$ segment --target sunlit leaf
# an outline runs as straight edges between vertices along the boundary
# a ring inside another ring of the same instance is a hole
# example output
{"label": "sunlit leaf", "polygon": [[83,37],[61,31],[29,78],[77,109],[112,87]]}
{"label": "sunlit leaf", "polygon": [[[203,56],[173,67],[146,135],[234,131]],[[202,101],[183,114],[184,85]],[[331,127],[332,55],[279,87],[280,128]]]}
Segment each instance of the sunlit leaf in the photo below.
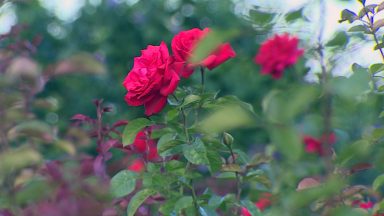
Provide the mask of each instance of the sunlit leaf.
{"label": "sunlit leaf", "polygon": [[359,18],[358,17],[355,12],[353,12],[347,9],[344,9],[341,14],[341,20],[340,18],[339,22],[350,21],[348,22],[352,23]]}
{"label": "sunlit leaf", "polygon": [[378,191],[378,190],[384,183],[384,174],[383,174],[379,176],[375,178],[375,179],[372,184],[372,186],[373,190]]}
{"label": "sunlit leaf", "polygon": [[333,47],[333,46],[344,47],[348,42],[348,38],[347,34],[343,31],[340,32],[338,32],[327,44],[326,42],[326,46]]}
{"label": "sunlit leaf", "polygon": [[114,197],[122,197],[127,195],[132,192],[135,188],[136,184],[137,173],[127,170],[123,170],[116,174],[111,180],[111,193],[112,193]]}
{"label": "sunlit leaf", "polygon": [[140,118],[130,121],[124,129],[123,133],[122,140],[124,146],[132,144],[138,132],[144,128],[144,127],[152,125],[152,123],[150,120],[143,118]]}
{"label": "sunlit leaf", "polygon": [[225,107],[218,109],[210,115],[203,120],[200,125],[202,130],[207,132],[214,133],[220,132],[229,131],[236,128],[243,127],[251,126],[254,122],[254,117],[246,110],[239,106],[229,105]]}
{"label": "sunlit leaf", "polygon": [[208,34],[208,35],[203,38],[196,46],[190,59],[189,60],[190,63],[194,64],[198,64],[203,60],[211,53],[217,49],[219,45],[225,42],[234,37],[238,34],[238,30],[229,30],[225,31],[215,30],[211,30]]}
{"label": "sunlit leaf", "polygon": [[127,208],[127,216],[134,216],[137,210],[147,198],[157,193],[156,192],[156,191],[147,188],[140,191],[135,194],[130,201]]}
{"label": "sunlit leaf", "polygon": [[11,140],[21,136],[31,138],[36,138],[49,142],[54,140],[53,136],[52,127],[46,123],[42,121],[34,120],[30,121],[23,122],[17,125],[8,131],[8,138],[11,139]]}
{"label": "sunlit leaf", "polygon": [[205,146],[201,139],[197,138],[192,144],[185,145],[183,148],[183,153],[187,160],[193,164],[200,165],[207,165],[209,162],[207,158],[207,151]]}
{"label": "sunlit leaf", "polygon": [[300,9],[287,13],[285,19],[287,22],[291,22],[298,19],[302,17],[303,9],[304,8],[300,8]]}

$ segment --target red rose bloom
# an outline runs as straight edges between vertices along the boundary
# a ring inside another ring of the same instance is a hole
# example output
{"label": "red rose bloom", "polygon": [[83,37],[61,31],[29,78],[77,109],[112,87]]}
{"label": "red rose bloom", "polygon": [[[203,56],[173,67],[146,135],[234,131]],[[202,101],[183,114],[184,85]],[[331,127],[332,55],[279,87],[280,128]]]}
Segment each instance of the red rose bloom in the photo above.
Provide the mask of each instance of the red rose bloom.
{"label": "red rose bloom", "polygon": [[241,210],[241,216],[252,216],[248,209],[244,207],[242,207]]}
{"label": "red rose bloom", "polygon": [[142,130],[137,134],[133,143],[134,148],[138,153],[145,154],[147,159],[150,160],[154,160],[158,158],[159,158],[159,156],[157,150],[157,141],[153,139],[150,138],[151,134],[151,128],[147,128]]}
{"label": "red rose bloom", "polygon": [[141,51],[141,56],[134,58],[134,65],[132,69],[128,74],[123,83],[128,92],[125,97],[125,101],[132,106],[136,106],[145,105],[145,114],[149,116],[150,115],[155,114],[161,111],[165,105],[169,94],[172,94],[177,87],[179,81],[179,77],[174,68],[173,61],[169,54],[166,44],[163,42],[158,46],[153,46],[149,45],[146,49]]}
{"label": "red rose bloom", "polygon": [[[324,155],[324,151],[322,145],[324,144],[322,143],[328,142],[329,145],[334,144],[336,141],[336,136],[334,133],[330,133],[329,136],[323,135],[322,136],[320,140],[310,136],[304,136],[303,138],[303,142],[305,146],[305,151],[308,153],[316,153],[321,156]],[[327,139],[328,136],[328,141]]]}
{"label": "red rose bloom", "polygon": [[305,151],[309,153],[316,153],[320,155],[322,155],[323,154],[322,143],[317,139],[310,136],[304,136],[303,140],[305,147]]}
{"label": "red rose bloom", "polygon": [[236,54],[232,48],[229,43],[222,44],[214,51],[197,65],[193,65],[187,62],[191,57],[199,41],[209,33],[210,29],[206,28],[203,30],[196,28],[194,29],[183,31],[177,34],[172,40],[171,46],[175,61],[179,66],[181,65],[180,73],[182,77],[187,78],[193,73],[194,67],[198,66],[202,66],[207,67],[210,71],[227,60],[236,56]]}
{"label": "red rose bloom", "polygon": [[144,162],[142,161],[144,160],[139,159],[135,159],[128,168],[128,170],[130,170],[134,172],[142,172],[144,170],[145,166]]}
{"label": "red rose bloom", "polygon": [[255,203],[256,207],[261,211],[262,211],[266,210],[264,209],[270,206],[271,204],[271,203],[270,199],[266,198],[261,198]]}
{"label": "red rose bloom", "polygon": [[262,43],[258,53],[253,60],[262,67],[261,74],[271,74],[274,79],[278,79],[282,77],[283,72],[287,67],[291,66],[296,63],[299,58],[303,55],[303,50],[298,48],[298,38],[294,37],[290,37],[287,33],[283,35],[276,35],[272,38]]}
{"label": "red rose bloom", "polygon": [[360,208],[365,209],[369,209],[373,208],[374,204],[373,202],[369,201],[367,202],[361,202],[359,205]]}
{"label": "red rose bloom", "polygon": [[255,204],[257,208],[261,211],[263,211],[272,204],[271,199],[272,194],[268,193],[263,193],[256,203]]}

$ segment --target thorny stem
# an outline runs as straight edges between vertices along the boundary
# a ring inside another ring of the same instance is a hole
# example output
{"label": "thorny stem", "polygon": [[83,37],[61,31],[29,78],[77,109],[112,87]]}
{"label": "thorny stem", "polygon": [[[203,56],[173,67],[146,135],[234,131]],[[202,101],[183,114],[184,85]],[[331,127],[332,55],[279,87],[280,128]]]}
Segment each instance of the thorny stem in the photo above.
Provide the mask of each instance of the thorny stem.
{"label": "thorny stem", "polygon": [[205,90],[205,71],[204,67],[200,67],[201,79],[202,92],[201,93],[203,94]]}
{"label": "thorny stem", "polygon": [[[184,108],[181,108],[182,120],[184,132],[188,144],[191,144],[191,142],[187,126],[187,117]],[[199,206],[197,202],[197,198],[195,190],[193,186],[193,182],[194,181],[190,180],[190,187],[192,195],[193,200],[193,204],[196,212],[195,215],[197,216],[201,215],[199,213]],[[191,165],[189,161],[188,162],[185,171],[187,172],[189,169]],[[184,192],[184,188],[185,187],[181,186],[180,191],[181,194],[185,193]],[[179,100],[174,96],[177,101]]]}
{"label": "thorny stem", "polygon": [[[235,172],[236,178],[236,199],[239,204],[240,202],[242,188],[241,185],[241,181],[239,172]],[[230,145],[226,145],[228,148],[230,152],[233,161],[234,163],[236,158],[232,148]],[[238,208],[236,213],[240,215],[241,213],[241,208]]]}
{"label": "thorny stem", "polygon": [[321,84],[324,92],[323,99],[324,99],[323,103],[323,131],[326,137],[325,141],[322,143],[322,147],[325,151],[324,160],[326,168],[327,174],[331,174],[333,170],[332,157],[332,149],[330,145],[328,137],[331,132],[331,128],[332,106],[332,96],[329,87],[329,77],[325,61],[325,55],[323,41],[324,27],[325,21],[324,21],[326,10],[325,4],[325,0],[320,0],[320,29],[318,38],[318,42],[319,46],[317,50],[320,58],[320,63],[322,75],[321,76]]}

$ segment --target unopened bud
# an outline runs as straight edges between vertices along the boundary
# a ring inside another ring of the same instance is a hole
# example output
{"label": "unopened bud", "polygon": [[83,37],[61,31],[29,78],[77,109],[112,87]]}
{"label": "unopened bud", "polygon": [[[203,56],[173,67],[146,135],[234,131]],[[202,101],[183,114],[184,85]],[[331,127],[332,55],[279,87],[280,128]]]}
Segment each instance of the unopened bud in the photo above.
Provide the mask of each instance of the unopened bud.
{"label": "unopened bud", "polygon": [[229,146],[233,144],[234,139],[231,134],[224,132],[223,133],[223,142],[224,144]]}

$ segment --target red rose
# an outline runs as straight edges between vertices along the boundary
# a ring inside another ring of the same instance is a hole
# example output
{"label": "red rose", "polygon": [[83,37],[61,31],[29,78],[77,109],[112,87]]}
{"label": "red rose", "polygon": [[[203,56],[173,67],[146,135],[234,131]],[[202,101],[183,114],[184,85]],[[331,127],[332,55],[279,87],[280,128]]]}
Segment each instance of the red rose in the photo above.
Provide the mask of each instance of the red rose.
{"label": "red rose", "polygon": [[256,207],[261,211],[262,211],[266,210],[264,209],[270,206],[271,204],[271,203],[270,199],[266,198],[261,198],[255,203]]}
{"label": "red rose", "polygon": [[272,38],[262,43],[258,53],[253,60],[262,67],[261,74],[271,74],[274,79],[279,79],[282,75],[284,70],[288,67],[294,65],[297,61],[303,54],[303,50],[298,48],[298,37],[291,37],[287,34],[282,35],[276,35]]}
{"label": "red rose", "polygon": [[305,151],[309,153],[316,153],[320,155],[322,155],[323,154],[322,143],[317,139],[310,136],[305,136],[304,135],[303,140],[305,147]]}
{"label": "red rose", "polygon": [[182,77],[187,78],[192,74],[195,67],[198,66],[202,66],[207,67],[210,71],[227,60],[236,56],[236,54],[228,42],[220,45],[219,47],[203,60],[200,63],[193,65],[187,62],[191,57],[199,41],[209,33],[210,29],[206,28],[203,30],[196,28],[189,30],[180,32],[173,38],[171,46],[175,61],[177,64],[181,65],[180,73]]}
{"label": "red rose", "polygon": [[135,159],[128,168],[128,170],[130,170],[134,172],[140,172],[144,170],[145,169],[145,165],[142,159]]}
{"label": "red rose", "polygon": [[145,154],[147,159],[150,160],[154,160],[158,158],[159,158],[159,156],[157,150],[157,141],[153,139],[150,138],[152,129],[151,127],[142,130],[137,134],[133,143],[134,148],[138,153]]}
{"label": "red rose", "polygon": [[327,137],[324,133],[322,136],[320,140],[310,136],[304,136],[303,138],[303,142],[305,146],[305,151],[309,153],[316,153],[321,156],[325,153],[322,145],[327,141],[329,142],[327,144],[331,145],[335,143],[336,141],[336,136],[333,132],[331,133],[330,133],[327,140]]}
{"label": "red rose", "polygon": [[179,77],[174,68],[173,61],[169,54],[166,44],[163,42],[158,46],[153,46],[149,45],[146,49],[141,51],[141,56],[134,58],[134,65],[132,69],[128,74],[123,83],[128,92],[125,97],[125,101],[132,106],[136,106],[145,105],[145,113],[147,116],[160,112],[164,107],[166,103],[168,95],[173,93],[177,86],[179,81]]}
{"label": "red rose", "polygon": [[373,208],[374,204],[373,202],[369,201],[367,202],[361,202],[359,205],[360,208],[365,209],[369,209]]}
{"label": "red rose", "polygon": [[243,207],[241,209],[241,216],[252,216],[252,215],[247,208]]}

